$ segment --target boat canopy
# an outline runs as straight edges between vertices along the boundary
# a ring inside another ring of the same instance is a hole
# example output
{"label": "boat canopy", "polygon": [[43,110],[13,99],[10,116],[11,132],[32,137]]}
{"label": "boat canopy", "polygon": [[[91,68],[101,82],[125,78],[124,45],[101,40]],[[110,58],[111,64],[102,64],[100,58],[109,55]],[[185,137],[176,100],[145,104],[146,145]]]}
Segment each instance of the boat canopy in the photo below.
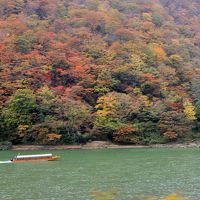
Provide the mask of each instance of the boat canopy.
{"label": "boat canopy", "polygon": [[52,157],[52,154],[38,154],[36,155],[18,155],[14,158],[17,159],[22,159],[35,158],[45,158]]}

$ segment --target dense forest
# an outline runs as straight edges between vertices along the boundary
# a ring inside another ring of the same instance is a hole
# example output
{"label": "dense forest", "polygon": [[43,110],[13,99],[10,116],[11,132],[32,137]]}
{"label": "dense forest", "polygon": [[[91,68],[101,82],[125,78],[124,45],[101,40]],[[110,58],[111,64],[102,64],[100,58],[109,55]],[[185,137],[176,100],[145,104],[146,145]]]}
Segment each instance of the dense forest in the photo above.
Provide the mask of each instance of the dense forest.
{"label": "dense forest", "polygon": [[108,140],[112,142],[123,144],[143,144],[177,142],[200,139],[200,0],[31,0],[0,0],[0,141],[10,141],[14,144],[65,144],[84,143],[90,140]]}

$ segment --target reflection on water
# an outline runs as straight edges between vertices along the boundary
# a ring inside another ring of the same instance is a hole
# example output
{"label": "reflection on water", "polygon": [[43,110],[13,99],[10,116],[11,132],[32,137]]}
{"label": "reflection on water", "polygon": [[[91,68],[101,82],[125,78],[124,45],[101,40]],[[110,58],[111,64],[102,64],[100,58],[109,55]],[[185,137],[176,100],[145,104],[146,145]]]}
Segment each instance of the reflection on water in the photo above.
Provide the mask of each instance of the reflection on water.
{"label": "reflection on water", "polygon": [[[110,150],[84,150],[62,151],[50,151],[53,153],[61,156],[61,160],[53,162],[26,163],[8,164],[0,164],[0,199],[13,200],[67,200],[87,200],[91,199],[91,193],[95,191],[108,191],[117,190],[116,200],[132,200],[143,199],[147,196],[153,196],[157,199],[163,199],[164,196],[173,192],[180,192],[191,200],[200,200],[200,162],[199,149],[132,149]],[[7,152],[0,152],[0,160],[7,160],[17,154],[18,152],[5,151]],[[47,151],[27,151],[22,154],[50,153]]]}

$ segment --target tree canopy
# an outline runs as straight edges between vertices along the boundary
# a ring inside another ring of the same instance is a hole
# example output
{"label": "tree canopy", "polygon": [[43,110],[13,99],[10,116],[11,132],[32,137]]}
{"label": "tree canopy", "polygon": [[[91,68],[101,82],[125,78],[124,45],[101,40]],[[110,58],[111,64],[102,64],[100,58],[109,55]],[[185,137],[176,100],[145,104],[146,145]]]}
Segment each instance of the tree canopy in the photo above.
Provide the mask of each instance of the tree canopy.
{"label": "tree canopy", "polygon": [[0,0],[0,107],[1,111],[0,140],[7,140],[17,143],[81,143],[90,140],[102,139],[125,144],[145,144],[183,140],[194,135],[192,132],[199,132],[200,113],[199,108],[200,88],[200,2],[196,0],[187,1],[179,0],[170,1],[166,0],[135,0],[131,1],[125,0],[84,0],[37,0],[33,1],[19,0]]}

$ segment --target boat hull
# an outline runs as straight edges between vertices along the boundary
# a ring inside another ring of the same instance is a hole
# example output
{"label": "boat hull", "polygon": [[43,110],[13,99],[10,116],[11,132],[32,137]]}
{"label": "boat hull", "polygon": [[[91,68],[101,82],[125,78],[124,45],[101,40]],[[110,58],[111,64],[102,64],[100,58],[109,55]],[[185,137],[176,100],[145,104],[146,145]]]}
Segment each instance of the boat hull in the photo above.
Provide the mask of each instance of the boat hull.
{"label": "boat hull", "polygon": [[8,164],[13,162],[9,160],[10,161],[0,161],[0,164]]}
{"label": "boat hull", "polygon": [[16,163],[27,162],[31,162],[46,161],[54,161],[59,160],[60,157],[58,156],[52,156],[54,157],[46,158],[41,158],[27,159],[17,159],[12,161],[12,163]]}

